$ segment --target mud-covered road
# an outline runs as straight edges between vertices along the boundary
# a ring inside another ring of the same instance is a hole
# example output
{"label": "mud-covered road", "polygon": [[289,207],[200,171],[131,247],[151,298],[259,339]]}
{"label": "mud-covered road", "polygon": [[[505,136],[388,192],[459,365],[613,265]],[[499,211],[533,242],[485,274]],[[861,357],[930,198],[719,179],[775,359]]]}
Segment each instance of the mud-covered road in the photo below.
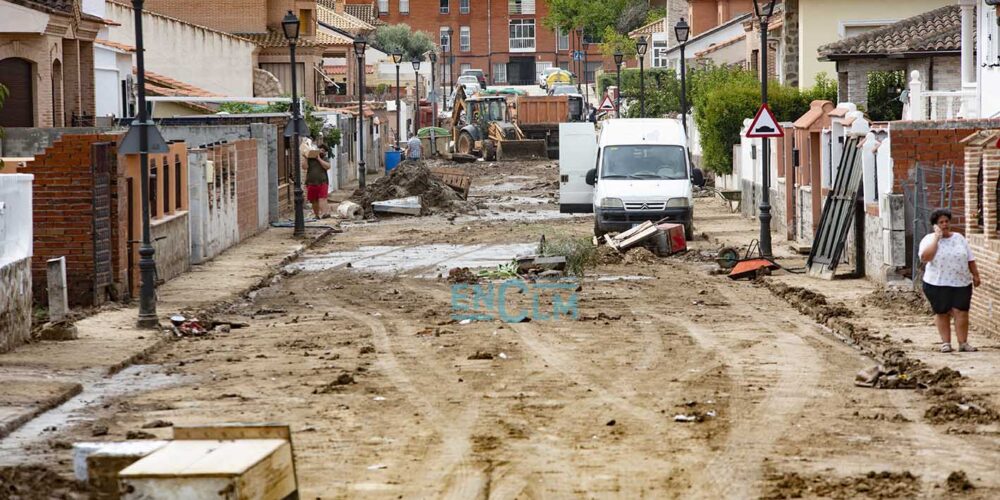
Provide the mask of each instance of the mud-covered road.
{"label": "mud-covered road", "polygon": [[[283,422],[292,426],[302,498],[693,498],[818,497],[932,498],[961,494],[973,499],[1000,497],[1000,439],[995,426],[964,434],[924,420],[928,399],[915,390],[871,390],[853,385],[854,373],[875,363],[762,286],[710,274],[712,243],[699,239],[688,254],[646,262],[598,265],[565,292],[575,294],[578,318],[545,319],[550,304],[543,299],[536,315],[531,300],[520,304],[534,320],[516,323],[491,320],[464,322],[454,320],[456,288],[446,278],[449,267],[499,263],[538,242],[590,237],[592,218],[555,216],[557,167],[549,163],[477,165],[472,199],[481,202],[480,216],[397,217],[372,224],[352,224],[300,260],[284,277],[228,308],[226,314],[250,325],[229,333],[177,340],[153,356],[143,373],[176,376],[177,384],[96,404],[78,414],[79,424],[61,432],[60,440],[121,439],[154,419],[183,424],[214,422]],[[732,216],[717,200],[699,199],[695,216],[736,232],[750,223]],[[38,443],[27,455],[65,473],[69,451]],[[94,425],[107,425],[107,437],[91,437]],[[146,430],[167,438],[169,428]]]}

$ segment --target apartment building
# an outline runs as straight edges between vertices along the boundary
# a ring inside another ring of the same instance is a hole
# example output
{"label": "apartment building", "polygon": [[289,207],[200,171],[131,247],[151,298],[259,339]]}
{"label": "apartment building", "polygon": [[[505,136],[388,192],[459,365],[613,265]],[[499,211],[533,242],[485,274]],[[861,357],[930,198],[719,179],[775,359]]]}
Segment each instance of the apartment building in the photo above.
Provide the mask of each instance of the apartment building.
{"label": "apartment building", "polygon": [[[535,83],[539,72],[548,67],[557,66],[580,72],[572,60],[573,50],[580,50],[580,38],[577,33],[558,32],[545,27],[543,22],[548,13],[548,6],[544,0],[375,0],[379,20],[388,24],[406,23],[415,30],[427,32],[437,40],[444,54],[454,56],[451,72],[456,79],[463,69],[483,69],[491,84],[527,85]],[[589,44],[587,48],[587,81],[593,81],[595,72],[603,66],[599,44]]]}

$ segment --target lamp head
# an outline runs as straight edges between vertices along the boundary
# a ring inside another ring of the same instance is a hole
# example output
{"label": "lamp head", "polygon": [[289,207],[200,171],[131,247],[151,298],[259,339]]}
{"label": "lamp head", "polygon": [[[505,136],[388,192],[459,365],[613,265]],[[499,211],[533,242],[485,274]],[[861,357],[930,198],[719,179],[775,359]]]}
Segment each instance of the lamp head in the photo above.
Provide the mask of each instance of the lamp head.
{"label": "lamp head", "polygon": [[294,15],[290,9],[283,18],[281,23],[284,36],[291,43],[298,41],[300,30],[300,26],[301,24],[297,16]]}
{"label": "lamp head", "polygon": [[419,71],[420,66],[421,62],[421,57],[417,56],[412,59],[411,63],[414,70],[415,71]]}
{"label": "lamp head", "polygon": [[624,58],[624,54],[622,53],[620,49],[616,50],[613,57],[616,65],[621,66],[623,62]]}
{"label": "lamp head", "polygon": [[756,16],[759,18],[770,17],[773,15],[775,7],[776,0],[753,0],[754,11]]}
{"label": "lamp head", "polygon": [[356,55],[359,58],[363,57],[366,50],[367,40],[361,35],[359,35],[355,38],[353,43]]}
{"label": "lamp head", "polygon": [[689,38],[690,32],[690,27],[684,18],[681,18],[674,28],[676,38],[678,42],[682,44],[687,42]]}
{"label": "lamp head", "polygon": [[429,61],[433,64],[437,62],[438,57],[436,53],[437,52],[430,52],[428,55]]}
{"label": "lamp head", "polygon": [[397,66],[402,63],[403,55],[402,51],[397,49],[391,53],[392,59],[393,61]]}
{"label": "lamp head", "polygon": [[645,36],[641,36],[639,40],[636,43],[636,49],[638,57],[644,57],[647,51],[648,47],[648,42]]}

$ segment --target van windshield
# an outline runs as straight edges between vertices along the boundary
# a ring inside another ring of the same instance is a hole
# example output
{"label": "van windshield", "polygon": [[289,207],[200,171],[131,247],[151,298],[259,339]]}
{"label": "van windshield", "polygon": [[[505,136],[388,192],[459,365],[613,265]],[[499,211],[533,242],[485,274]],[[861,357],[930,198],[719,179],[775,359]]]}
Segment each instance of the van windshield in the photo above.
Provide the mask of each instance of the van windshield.
{"label": "van windshield", "polygon": [[604,148],[601,177],[607,179],[645,179],[668,180],[682,180],[688,178],[687,166],[685,160],[685,151],[682,146],[670,145],[625,145],[621,146],[609,146]]}

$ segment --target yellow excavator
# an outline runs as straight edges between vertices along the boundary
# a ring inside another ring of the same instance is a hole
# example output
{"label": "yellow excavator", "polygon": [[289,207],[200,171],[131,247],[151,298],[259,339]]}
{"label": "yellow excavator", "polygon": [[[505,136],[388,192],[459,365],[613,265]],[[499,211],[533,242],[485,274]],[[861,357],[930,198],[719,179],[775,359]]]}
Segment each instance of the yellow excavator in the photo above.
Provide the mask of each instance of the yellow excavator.
{"label": "yellow excavator", "polygon": [[524,134],[512,119],[506,98],[502,96],[488,96],[476,95],[469,97],[465,96],[464,88],[460,86],[456,90],[452,119],[453,138],[455,146],[455,153],[464,155],[481,157],[489,161],[498,160],[539,159],[547,158],[546,142],[541,140],[526,139]]}

